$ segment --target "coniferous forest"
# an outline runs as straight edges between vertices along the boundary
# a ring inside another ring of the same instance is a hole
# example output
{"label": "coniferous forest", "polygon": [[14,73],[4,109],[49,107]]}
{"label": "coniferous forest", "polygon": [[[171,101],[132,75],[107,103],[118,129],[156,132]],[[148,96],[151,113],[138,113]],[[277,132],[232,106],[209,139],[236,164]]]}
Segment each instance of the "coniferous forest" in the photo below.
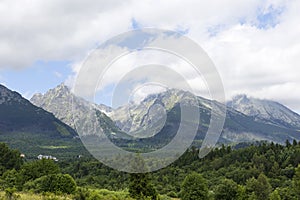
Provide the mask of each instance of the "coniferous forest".
{"label": "coniferous forest", "polygon": [[192,147],[183,154],[176,162],[165,168],[155,172],[144,174],[129,174],[108,168],[92,157],[87,156],[79,158],[73,157],[56,162],[49,159],[31,159],[21,158],[18,150],[12,149],[2,142],[0,146],[0,199],[64,199],[87,200],[148,199],[168,199],[197,200],[205,199],[240,200],[248,200],[252,199],[263,200],[296,200],[300,199],[300,143],[287,141],[285,145],[263,142],[250,144],[245,143],[234,146],[222,146],[214,149],[203,159],[198,158],[198,148]]}

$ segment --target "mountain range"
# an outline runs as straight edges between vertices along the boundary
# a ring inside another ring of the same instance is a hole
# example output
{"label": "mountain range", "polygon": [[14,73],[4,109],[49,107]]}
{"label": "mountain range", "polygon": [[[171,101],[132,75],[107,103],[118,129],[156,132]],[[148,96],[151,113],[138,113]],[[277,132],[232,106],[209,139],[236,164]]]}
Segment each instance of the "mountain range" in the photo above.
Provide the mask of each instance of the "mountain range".
{"label": "mountain range", "polygon": [[[117,108],[112,108],[108,106],[89,102],[82,98],[75,96],[67,86],[61,84],[43,94],[35,94],[29,101],[23,98],[20,94],[0,85],[0,141],[5,141],[14,147],[18,147],[24,152],[34,155],[38,153],[60,155],[72,152],[72,156],[86,151],[79,138],[88,135],[96,135],[98,130],[94,129],[83,135],[78,135],[77,131],[76,122],[81,120],[98,125],[105,134],[119,146],[132,148],[157,149],[169,143],[177,132],[181,118],[181,109],[180,104],[183,97],[190,94],[189,92],[173,89],[168,90],[161,93],[150,95],[138,103],[130,103]],[[252,98],[245,95],[238,95],[226,104],[227,111],[223,130],[218,142],[229,144],[235,143],[260,141],[265,140],[283,144],[287,140],[300,140],[300,116],[280,103]],[[191,103],[193,107],[199,109],[200,119],[186,122],[191,126],[197,125],[198,129],[194,141],[194,145],[201,145],[209,126],[212,108],[225,106],[219,102],[196,96],[196,102]],[[88,118],[88,110],[96,110],[97,118]],[[222,116],[217,111],[216,116]],[[186,100],[187,105],[192,101]]]}
{"label": "mountain range", "polygon": [[[175,89],[171,89],[161,93],[150,95],[138,103],[130,103],[114,109],[104,105],[98,105],[86,101],[74,95],[70,92],[69,88],[60,84],[57,88],[49,90],[45,95],[38,94],[32,97],[31,102],[36,105],[39,106],[52,113],[61,120],[72,127],[74,126],[66,116],[70,116],[73,111],[69,109],[65,109],[70,99],[73,99],[73,108],[84,109],[82,107],[91,106],[98,110],[111,120],[110,126],[111,126],[120,133],[125,133],[144,141],[152,141],[151,144],[161,141],[168,142],[175,135],[172,135],[178,127],[180,120],[180,110],[179,105],[180,101],[187,92]],[[276,102],[251,98],[249,98],[245,95],[240,95],[233,98],[233,100],[227,103],[227,112],[223,131],[219,142],[224,143],[230,143],[247,142],[264,140],[282,143],[286,140],[300,139],[300,116],[286,107]],[[204,138],[210,122],[212,104],[216,106],[221,104],[216,101],[197,96],[198,105],[196,105],[200,112],[199,127],[195,140],[201,143]]]}

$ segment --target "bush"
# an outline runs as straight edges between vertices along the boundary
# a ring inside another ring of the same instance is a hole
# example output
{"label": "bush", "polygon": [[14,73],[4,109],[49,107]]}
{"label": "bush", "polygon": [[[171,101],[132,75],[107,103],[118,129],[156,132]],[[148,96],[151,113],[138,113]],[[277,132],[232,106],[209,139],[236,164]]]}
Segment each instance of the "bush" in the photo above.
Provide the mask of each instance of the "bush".
{"label": "bush", "polygon": [[53,175],[49,175],[43,176],[33,181],[27,182],[25,188],[30,189],[28,190],[32,189],[36,192],[52,192],[56,194],[64,193],[68,194],[72,194],[75,193],[77,187],[76,183],[72,177],[70,175],[66,174],[55,174],[57,175],[51,174]]}
{"label": "bush", "polygon": [[10,170],[7,170],[2,176],[2,180],[0,184],[2,188],[11,188],[16,187],[17,190],[21,190],[22,188],[22,178],[18,172],[14,169]]}
{"label": "bush", "polygon": [[6,199],[11,200],[15,200],[19,198],[19,195],[15,194],[16,190],[16,188],[7,188],[6,190],[5,188],[5,193]]}
{"label": "bush", "polygon": [[60,169],[58,165],[52,160],[48,159],[41,159],[43,160],[32,161],[34,162],[29,162],[23,165],[21,169],[21,175],[22,175],[25,182],[29,181],[30,180],[34,180],[43,176],[51,175],[53,174],[55,175],[60,173]]}
{"label": "bush", "polygon": [[177,198],[178,196],[176,192],[172,191],[171,191],[167,193],[167,196],[174,198]]}
{"label": "bush", "polygon": [[238,184],[233,181],[234,180],[228,179],[223,179],[220,184],[216,187],[215,192],[215,199],[229,200],[233,200],[238,199],[239,193],[239,188]]}

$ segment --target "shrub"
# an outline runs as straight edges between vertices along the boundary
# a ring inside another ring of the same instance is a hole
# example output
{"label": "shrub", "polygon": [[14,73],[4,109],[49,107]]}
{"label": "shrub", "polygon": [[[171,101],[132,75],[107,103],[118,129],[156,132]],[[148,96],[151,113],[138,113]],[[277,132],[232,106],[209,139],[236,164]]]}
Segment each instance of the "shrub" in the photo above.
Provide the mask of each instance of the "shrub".
{"label": "shrub", "polygon": [[52,192],[56,194],[64,193],[69,194],[73,194],[76,190],[77,186],[75,181],[74,180],[70,175],[66,174],[51,174],[53,175],[49,175],[43,176],[31,182],[27,182],[25,187],[28,189],[32,189],[36,192]]}

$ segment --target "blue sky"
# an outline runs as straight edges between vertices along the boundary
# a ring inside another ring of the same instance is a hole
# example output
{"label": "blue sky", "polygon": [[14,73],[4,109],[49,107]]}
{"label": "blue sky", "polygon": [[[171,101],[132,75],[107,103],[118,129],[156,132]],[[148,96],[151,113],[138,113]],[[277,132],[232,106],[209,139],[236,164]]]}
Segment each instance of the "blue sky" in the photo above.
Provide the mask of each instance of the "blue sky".
{"label": "blue sky", "polygon": [[257,16],[258,23],[256,25],[258,28],[265,29],[274,27],[279,23],[279,19],[278,19],[280,16],[284,11],[284,7],[282,7],[274,8],[272,5],[268,7],[266,11],[259,10]]}
{"label": "blue sky", "polygon": [[1,77],[0,82],[5,85],[9,88],[18,92],[22,94],[24,97],[29,98],[35,93],[44,93],[48,90],[55,87],[57,85],[64,82],[72,73],[72,69],[70,65],[70,62],[66,61],[48,61],[50,62],[37,61],[35,64],[27,68],[19,69],[4,69],[0,70],[0,75]]}

